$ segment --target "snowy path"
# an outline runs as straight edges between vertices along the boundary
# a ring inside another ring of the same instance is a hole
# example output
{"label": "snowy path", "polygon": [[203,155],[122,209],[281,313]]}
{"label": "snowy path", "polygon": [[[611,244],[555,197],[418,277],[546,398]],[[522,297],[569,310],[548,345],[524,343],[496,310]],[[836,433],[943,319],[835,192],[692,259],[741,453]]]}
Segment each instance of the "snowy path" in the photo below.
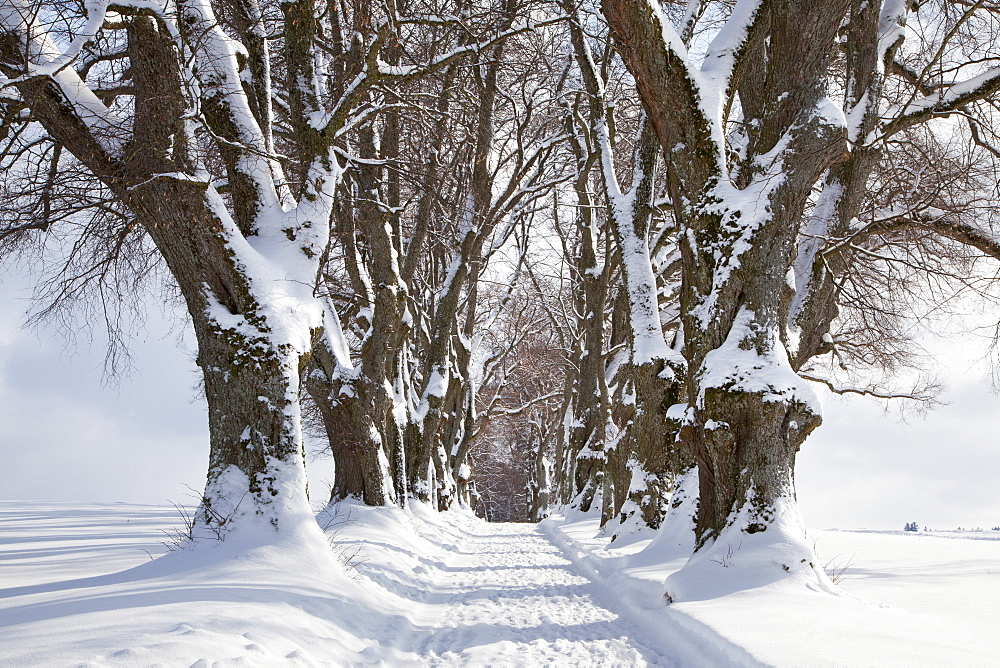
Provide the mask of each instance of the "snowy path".
{"label": "snowy path", "polygon": [[[402,643],[428,665],[477,665],[501,663],[507,665],[673,665],[675,661],[636,639],[643,636],[629,621],[605,605],[611,596],[581,574],[533,524],[487,524],[470,519],[458,523],[463,531],[451,544],[441,544],[443,559],[416,570],[410,587],[391,586],[399,593],[413,599],[419,609],[412,613],[421,622]],[[359,566],[359,571],[385,583],[378,572],[381,568]]]}
{"label": "snowy path", "polygon": [[464,512],[440,514],[419,508],[410,510],[349,507],[329,535],[341,562],[351,562],[354,569],[325,570],[299,556],[271,550],[227,556],[226,543],[150,561],[150,556],[164,552],[161,529],[176,522],[176,510],[141,506],[83,506],[0,501],[0,668],[59,665],[122,666],[155,665],[343,666],[349,665],[434,666],[588,666],[699,665],[684,648],[683,633],[661,618],[650,624],[602,585],[589,580],[535,524],[488,524]]}
{"label": "snowy path", "polygon": [[997,666],[1000,541],[990,532],[959,535],[827,531],[816,533],[823,556],[854,555],[843,588],[872,602],[788,588],[762,588],[734,595],[663,606],[661,582],[681,562],[667,558],[664,543],[629,543],[611,549],[597,533],[597,518],[555,519],[542,525],[486,524],[463,512],[438,513],[415,504],[409,510],[345,506],[328,533],[337,559],[321,548],[311,555],[274,546],[231,552],[226,543],[149,560],[165,551],[161,530],[177,525],[176,510],[164,507],[0,501],[0,668],[35,666],[261,666],[609,666],[657,665],[668,666]]}

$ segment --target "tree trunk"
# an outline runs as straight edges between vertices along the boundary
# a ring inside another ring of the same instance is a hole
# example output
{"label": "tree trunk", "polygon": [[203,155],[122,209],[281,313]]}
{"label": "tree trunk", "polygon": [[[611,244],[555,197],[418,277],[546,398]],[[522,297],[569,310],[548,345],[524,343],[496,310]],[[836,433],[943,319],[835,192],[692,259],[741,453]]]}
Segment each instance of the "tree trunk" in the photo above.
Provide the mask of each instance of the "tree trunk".
{"label": "tree trunk", "polygon": [[[635,0],[603,0],[602,5],[668,163],[668,189],[679,231],[682,266],[681,313],[686,364],[687,423],[682,431],[698,462],[700,496],[697,557],[667,582],[669,596],[686,598],[704,568],[737,589],[793,572],[821,584],[826,581],[806,540],[794,497],[792,469],[798,447],[821,420],[812,390],[791,368],[785,338],[794,286],[788,285],[803,213],[814,185],[847,151],[844,122],[827,107],[827,70],[848,0],[821,2],[739,3],[705,60],[709,74],[702,78],[658,6]],[[725,123],[736,91],[743,114],[739,157],[728,153]],[[751,563],[771,564],[741,582],[739,574],[727,577],[726,562]]]}
{"label": "tree trunk", "polygon": [[277,325],[270,310],[254,296],[254,279],[240,271],[228,247],[229,239],[202,185],[181,180],[158,179],[130,191],[127,200],[158,246],[184,295],[195,331],[208,408],[211,447],[207,485],[196,518],[195,537],[226,537],[240,524],[264,523],[276,528],[284,521],[298,523],[312,517],[307,496],[299,400],[300,374],[308,364],[311,341],[321,328],[321,309],[306,289],[300,297],[297,317]]}
{"label": "tree trunk", "polygon": [[678,476],[693,464],[693,459],[687,449],[677,441],[679,429],[675,423],[667,418],[667,409],[680,401],[680,383],[663,378],[663,360],[655,360],[642,365],[629,367],[634,395],[634,408],[628,423],[627,445],[629,454],[627,470],[627,497],[616,518],[618,526],[612,528],[614,536],[643,526],[659,530],[667,516],[671,496]]}
{"label": "tree trunk", "polygon": [[552,462],[547,455],[545,441],[539,434],[539,440],[535,454],[533,465],[533,473],[531,479],[531,496],[529,508],[529,518],[535,522],[541,521],[549,516],[549,507],[552,497]]}

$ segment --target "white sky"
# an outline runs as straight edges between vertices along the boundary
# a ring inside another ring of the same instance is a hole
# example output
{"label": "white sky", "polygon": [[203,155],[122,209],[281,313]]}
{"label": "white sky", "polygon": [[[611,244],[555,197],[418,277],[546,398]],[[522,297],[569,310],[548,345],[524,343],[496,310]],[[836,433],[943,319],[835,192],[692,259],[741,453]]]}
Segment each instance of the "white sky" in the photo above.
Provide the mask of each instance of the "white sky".
{"label": "white sky", "polygon": [[900,528],[909,520],[930,528],[945,529],[1000,526],[1000,410],[1000,400],[993,388],[989,369],[982,361],[986,346],[969,336],[934,342],[930,346],[940,365],[937,373],[947,385],[939,406],[925,415],[907,414],[904,423],[894,405],[863,398],[845,398],[823,391],[824,423],[805,444],[798,457],[797,475],[798,497],[808,525],[818,528]]}
{"label": "white sky", "polygon": [[[198,375],[190,351],[181,351],[163,323],[153,322],[148,333],[134,342],[136,372],[114,388],[101,387],[102,347],[96,343],[90,351],[82,343],[72,355],[62,339],[25,331],[19,327],[26,305],[9,281],[0,285],[0,445],[4,475],[0,499],[151,503],[192,502],[190,487],[201,491],[208,455],[206,415],[201,400],[192,400]],[[972,364],[983,353],[980,345],[954,340],[938,344],[950,368],[940,369],[950,388],[943,398],[947,403],[924,418],[910,415],[908,424],[901,423],[896,412],[868,399],[825,396],[825,422],[803,446],[797,471],[799,500],[808,525],[817,528],[899,528],[911,521],[938,529],[1000,526],[1000,410],[1000,398],[992,391],[986,366]],[[326,496],[332,469],[328,460],[311,464],[311,490],[315,501]]]}

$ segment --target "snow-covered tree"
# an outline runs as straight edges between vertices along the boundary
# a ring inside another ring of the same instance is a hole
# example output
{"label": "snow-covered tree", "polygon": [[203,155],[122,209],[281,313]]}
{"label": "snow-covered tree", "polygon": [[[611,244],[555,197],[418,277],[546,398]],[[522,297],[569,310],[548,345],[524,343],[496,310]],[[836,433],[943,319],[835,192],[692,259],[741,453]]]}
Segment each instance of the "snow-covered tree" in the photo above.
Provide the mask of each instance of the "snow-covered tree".
{"label": "snow-covered tree", "polygon": [[562,179],[550,160],[561,129],[546,114],[553,92],[542,87],[554,78],[545,56],[544,29],[529,31],[517,28],[525,17],[547,17],[536,2],[462,7],[461,30],[442,33],[440,20],[412,29],[405,44],[431,63],[457,50],[479,49],[463,61],[454,61],[421,79],[389,80],[373,87],[374,99],[383,106],[373,120],[346,134],[350,155],[334,218],[337,241],[324,283],[345,318],[354,367],[345,372],[328,351],[316,357],[319,363],[309,378],[310,393],[322,416],[336,463],[335,497],[356,496],[371,504],[404,503],[408,495],[447,509],[468,481],[461,477],[475,432],[478,376],[483,331],[492,321],[480,313],[481,282],[500,270],[490,265],[518,230],[528,225],[552,187]]}
{"label": "snow-covered tree", "polygon": [[[667,188],[682,260],[680,311],[686,365],[683,439],[697,459],[700,481],[697,558],[669,582],[671,596],[684,598],[702,570],[714,568],[716,551],[737,550],[734,560],[766,562],[775,574],[825,581],[803,532],[795,501],[792,475],[797,450],[822,419],[815,393],[796,371],[828,341],[842,271],[822,247],[857,227],[860,203],[879,156],[894,148],[890,140],[908,128],[972,108],[1000,90],[1000,73],[986,31],[968,40],[970,18],[994,27],[995,17],[983,3],[932,3],[829,1],[819,2],[740,0],[734,3],[690,2],[671,20],[658,5],[636,0],[604,0],[602,6],[667,161]],[[907,19],[918,10],[922,19],[913,52],[906,51]],[[914,81],[906,82],[913,69],[896,65],[899,57],[909,52],[919,64]],[[832,77],[838,58],[843,58],[843,78]],[[889,85],[898,73],[903,83]]]}
{"label": "snow-covered tree", "polygon": [[50,158],[23,151],[28,170],[58,169],[61,156],[71,156],[98,184],[93,199],[108,202],[150,237],[181,292],[194,327],[209,412],[211,448],[208,481],[196,519],[195,535],[227,536],[243,524],[279,529],[309,524],[298,391],[316,349],[347,376],[353,367],[344,333],[318,282],[332,245],[331,224],[345,166],[356,159],[344,142],[347,135],[376,116],[381,104],[372,94],[376,85],[416,79],[495,43],[506,35],[493,31],[484,42],[468,41],[425,61],[405,47],[413,25],[448,32],[462,21],[419,12],[403,15],[393,5],[367,4],[352,11],[309,0],[277,3],[252,0],[186,0],[62,3],[5,0],[0,3],[0,53],[5,110],[11,110],[19,131],[59,148]]}
{"label": "snow-covered tree", "polygon": [[[578,120],[576,148],[585,176],[590,177],[605,209],[602,218],[614,243],[614,259],[620,267],[620,290],[608,348],[619,350],[601,369],[615,389],[613,416],[617,431],[612,448],[605,454],[604,487],[602,516],[605,524],[613,518],[618,525],[634,522],[657,529],[665,516],[672,481],[685,459],[676,444],[676,427],[667,417],[667,408],[677,402],[682,387],[684,362],[680,352],[668,344],[667,337],[676,345],[676,323],[664,322],[660,295],[666,291],[669,302],[675,296],[669,288],[671,272],[660,265],[670,265],[674,255],[659,247],[669,236],[662,216],[655,216],[654,202],[662,176],[657,170],[660,152],[654,133],[642,114],[633,119],[635,137],[629,142],[618,142],[632,149],[628,161],[616,156],[614,135],[616,106],[606,80],[618,61],[608,52],[603,60],[596,57],[584,27],[585,15],[577,12],[571,2],[562,4],[569,17],[568,29],[583,96],[582,109],[573,116]],[[623,100],[635,90],[623,88],[624,72],[616,73],[617,98]],[[619,171],[629,172],[627,182],[619,176]],[[668,259],[655,257],[658,251]]]}

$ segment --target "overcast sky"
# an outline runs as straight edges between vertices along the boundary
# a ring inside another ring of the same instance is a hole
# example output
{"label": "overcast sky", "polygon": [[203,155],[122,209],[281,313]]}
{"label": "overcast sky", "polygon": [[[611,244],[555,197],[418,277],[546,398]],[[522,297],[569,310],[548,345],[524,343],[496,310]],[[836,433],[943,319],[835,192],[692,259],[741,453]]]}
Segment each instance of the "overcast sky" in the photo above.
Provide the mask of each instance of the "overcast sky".
{"label": "overcast sky", "polygon": [[[133,344],[136,371],[115,387],[102,386],[103,345],[98,341],[90,349],[82,342],[72,354],[60,338],[23,330],[20,326],[26,305],[10,278],[0,285],[0,448],[4,473],[0,499],[152,503],[191,502],[190,488],[202,489],[208,455],[207,419],[202,401],[193,399],[197,376],[190,350],[178,349],[177,338],[164,323],[156,321]],[[817,528],[900,528],[910,520],[932,528],[1000,526],[1000,398],[991,389],[987,368],[972,362],[983,353],[980,346],[963,339],[933,343],[947,364],[940,370],[950,388],[943,398],[948,403],[924,417],[911,416],[907,425],[877,401],[824,396],[825,422],[803,446],[797,471],[798,495],[808,525]],[[332,468],[328,460],[311,464],[311,490],[317,499],[328,491]]]}

